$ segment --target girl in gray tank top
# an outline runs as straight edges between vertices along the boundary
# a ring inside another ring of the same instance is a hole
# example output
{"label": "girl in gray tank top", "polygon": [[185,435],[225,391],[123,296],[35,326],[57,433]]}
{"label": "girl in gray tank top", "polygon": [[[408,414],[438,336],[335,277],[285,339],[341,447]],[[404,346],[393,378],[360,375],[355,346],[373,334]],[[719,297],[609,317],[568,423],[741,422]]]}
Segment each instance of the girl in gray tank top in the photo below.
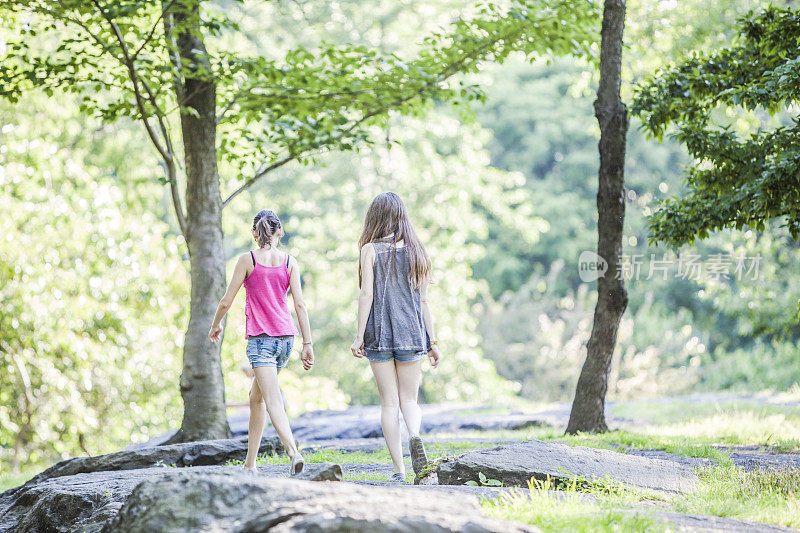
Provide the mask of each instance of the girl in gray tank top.
{"label": "girl in gray tank top", "polygon": [[381,400],[381,423],[383,432],[394,466],[393,481],[405,482],[405,466],[403,462],[399,414],[401,410],[410,436],[409,445],[414,473],[418,474],[428,462],[420,435],[421,413],[417,400],[421,374],[421,360],[426,353],[433,368],[439,365],[440,358],[432,318],[427,299],[431,263],[425,250],[412,228],[406,209],[401,199],[395,193],[383,193],[375,198],[368,208],[360,243],[358,319],[356,339],[351,347],[354,357],[368,359],[375,378]]}
{"label": "girl in gray tank top", "polygon": [[406,362],[421,359],[431,347],[429,337],[426,331],[422,311],[420,288],[414,288],[409,280],[409,262],[406,247],[383,242],[373,242],[374,259],[373,270],[373,302],[364,333],[364,350],[368,359],[372,361],[385,361],[392,357],[396,360]]}

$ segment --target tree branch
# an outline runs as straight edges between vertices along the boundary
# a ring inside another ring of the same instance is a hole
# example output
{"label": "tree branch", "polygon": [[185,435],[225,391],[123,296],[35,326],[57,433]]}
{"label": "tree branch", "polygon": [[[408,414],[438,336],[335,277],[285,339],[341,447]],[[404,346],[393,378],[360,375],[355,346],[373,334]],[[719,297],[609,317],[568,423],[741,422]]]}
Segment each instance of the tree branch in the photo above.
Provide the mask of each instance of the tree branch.
{"label": "tree branch", "polygon": [[189,233],[189,226],[183,212],[182,203],[180,197],[175,162],[174,159],[166,163],[165,161],[167,178],[170,186],[171,197],[177,220],[185,239],[188,241]]}
{"label": "tree branch", "polygon": [[174,22],[172,13],[168,13],[163,19],[168,58],[173,67],[173,85],[179,109],[184,100],[184,88],[181,79],[181,62],[180,57],[177,51],[178,47],[176,39],[173,32],[173,26]]}
{"label": "tree branch", "polygon": [[[171,188],[173,204],[178,222],[184,237],[188,238],[188,225],[177,190],[177,178],[175,174],[175,164],[171,141],[161,112],[147,83],[139,79],[136,73],[134,63],[121,32],[115,22],[104,11],[97,0],[92,0],[93,4],[109,25],[117,40],[124,58],[124,64],[127,69],[133,86],[136,105],[142,117],[142,123],[152,143],[163,159],[167,170],[167,177]],[[148,114],[144,102],[144,98],[139,87],[140,81],[148,95],[148,99],[153,106],[166,147],[160,142],[148,119]]]}
{"label": "tree branch", "polygon": [[218,126],[221,122],[224,116],[233,106],[245,91],[245,88],[240,88],[231,99],[224,107],[220,112],[217,117],[216,123]]}
{"label": "tree branch", "polygon": [[[60,20],[69,22],[75,24],[84,30],[105,52],[114,55],[109,48],[108,45],[101,40],[98,35],[91,31],[88,26],[78,18],[74,18],[64,15],[57,14],[57,12],[39,8],[33,7],[30,9],[34,12]],[[60,1],[59,3],[65,11],[69,9]]]}
{"label": "tree branch", "polygon": [[158,18],[153,25],[147,36],[137,49],[132,55],[132,60],[135,60],[144,47],[147,45],[154,35],[159,23],[165,16],[176,0],[171,0],[162,10]]}
{"label": "tree branch", "polygon": [[[500,35],[468,53],[463,54],[460,58],[444,68],[429,81],[412,93],[396,100],[365,114],[337,136],[337,140],[345,136],[369,119],[386,112],[424,94],[428,90],[435,85],[441,83],[459,71],[460,67],[468,60],[477,58],[485,51],[501,41],[520,31],[516,27],[514,30]],[[268,173],[302,156],[303,152],[291,154],[259,171],[241,186],[231,193],[222,205],[223,209],[231,200],[251,186]]]}
{"label": "tree branch", "polygon": [[285,157],[284,159],[277,161],[270,165],[259,171],[242,185],[230,194],[222,203],[222,208],[229,204],[230,201],[252,185],[265,175],[270,172],[298,158],[302,154],[292,154]]}
{"label": "tree branch", "polygon": [[128,71],[133,86],[136,105],[142,117],[142,121],[151,141],[164,160],[170,159],[170,155],[163,146],[147,120],[148,114],[144,105],[144,99],[139,88],[138,77],[135,72],[134,65],[130,60],[130,56],[126,45],[119,29],[110,17],[107,16],[102,8],[96,0],[92,0],[92,2],[98,10],[103,18],[108,22],[117,40],[123,54],[124,58],[123,64]]}

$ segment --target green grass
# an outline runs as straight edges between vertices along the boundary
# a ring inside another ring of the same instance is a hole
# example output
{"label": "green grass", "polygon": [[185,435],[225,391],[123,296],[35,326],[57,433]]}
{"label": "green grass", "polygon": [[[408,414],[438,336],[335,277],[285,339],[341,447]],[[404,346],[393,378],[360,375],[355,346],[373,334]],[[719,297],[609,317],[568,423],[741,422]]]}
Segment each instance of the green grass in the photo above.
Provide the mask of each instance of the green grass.
{"label": "green grass", "polygon": [[774,470],[746,472],[727,461],[713,468],[706,469],[699,471],[700,485],[694,492],[676,499],[672,504],[673,509],[683,513],[704,514],[770,523],[796,528],[800,527],[800,470]]}
{"label": "green grass", "polygon": [[[661,450],[687,457],[704,457],[714,459],[718,465],[698,470],[699,485],[693,493],[672,498],[661,503],[665,511],[726,517],[800,528],[800,470],[746,472],[734,466],[725,450],[726,446],[747,445],[783,453],[800,452],[800,407],[739,400],[712,402],[678,400],[625,402],[614,407],[610,414],[645,421],[642,425],[596,435],[565,436],[554,428],[528,428],[517,431],[481,432],[473,436],[519,440],[534,438],[568,444],[624,451],[629,448]],[[533,490],[528,498],[516,496],[481,503],[490,515],[534,524],[546,531],[658,531],[668,527],[662,522],[625,511],[654,496],[621,488],[617,494],[599,492],[591,484],[577,483],[572,486],[552,486],[548,488],[592,494],[596,502],[577,499],[557,500],[545,493]]]}
{"label": "green grass", "polygon": [[547,440],[552,440],[575,446],[583,446],[609,449],[624,452],[629,448],[634,449],[650,449],[659,450],[685,457],[710,458],[720,460],[728,457],[726,452],[716,449],[706,440],[699,438],[679,436],[671,437],[663,437],[625,431],[611,431],[604,434],[581,434],[574,436],[560,435]]}
{"label": "green grass", "polygon": [[[613,531],[648,531],[665,529],[665,525],[646,516],[646,511],[637,511],[637,504],[647,501],[660,501],[662,510],[688,514],[707,515],[774,524],[794,528],[800,527],[800,470],[775,470],[747,472],[733,465],[730,459],[723,458],[717,466],[698,470],[699,485],[692,493],[668,498],[648,491],[638,491],[607,481],[587,481],[576,476],[565,482],[533,482],[529,496],[509,495],[494,501],[482,501],[483,508],[489,515],[512,520],[517,520],[536,525],[547,531],[567,529],[577,531],[604,531],[606,527]],[[556,500],[548,491],[558,490],[568,497]],[[591,500],[579,498],[580,494],[592,496]]]}
{"label": "green grass", "polygon": [[667,438],[691,435],[696,442],[736,445],[750,445],[769,446],[784,452],[800,451],[800,407],[789,405],[763,404],[752,401],[732,399],[706,402],[682,400],[660,401],[630,401],[615,406],[609,411],[614,415],[644,420],[649,424],[634,429],[639,432],[655,437]]}
{"label": "green grass", "polygon": [[[508,494],[496,500],[485,500],[480,503],[488,515],[501,518],[520,521],[538,526],[546,531],[657,531],[666,529],[667,525],[637,509],[637,505],[648,500],[662,501],[661,509],[687,514],[707,515],[774,524],[794,528],[800,527],[800,470],[746,472],[734,466],[730,460],[723,460],[718,466],[698,471],[700,483],[692,493],[669,498],[645,491],[636,491],[611,482],[595,481],[591,482],[575,477],[566,482],[535,482],[527,496]],[[547,491],[558,490],[565,498],[557,498]],[[583,494],[592,498],[580,498]]]}
{"label": "green grass", "polygon": [[[574,477],[570,482],[556,484],[549,480],[534,483],[527,495],[507,494],[497,499],[491,500],[485,499],[481,501],[482,509],[490,516],[532,524],[547,532],[558,532],[565,531],[585,533],[602,532],[646,532],[667,531],[666,524],[646,515],[634,514],[628,510],[620,509],[644,498],[641,494],[613,483],[601,482],[589,482]],[[559,490],[563,496],[559,498],[550,491]],[[580,497],[585,493],[592,497]]]}
{"label": "green grass", "polygon": [[[485,437],[501,440],[523,441],[533,439],[564,443],[573,446],[584,446],[625,452],[628,448],[661,450],[686,457],[705,457],[717,459],[728,457],[725,452],[716,449],[712,446],[713,442],[706,438],[678,436],[663,436],[623,430],[609,432],[602,434],[580,434],[575,436],[564,435],[562,431],[551,427],[543,428],[527,428],[523,430],[482,432]],[[493,446],[491,443],[484,446]]]}

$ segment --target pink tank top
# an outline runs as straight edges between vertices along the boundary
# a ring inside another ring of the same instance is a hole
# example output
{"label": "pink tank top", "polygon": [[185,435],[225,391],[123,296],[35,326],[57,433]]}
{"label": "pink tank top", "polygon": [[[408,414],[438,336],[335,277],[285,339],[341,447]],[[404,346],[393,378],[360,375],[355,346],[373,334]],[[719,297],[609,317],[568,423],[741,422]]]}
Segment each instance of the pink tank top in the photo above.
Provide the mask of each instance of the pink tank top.
{"label": "pink tank top", "polygon": [[246,293],[246,304],[245,308],[246,322],[246,336],[250,337],[262,334],[266,334],[270,336],[290,336],[299,334],[292,319],[287,302],[287,294],[289,286],[288,255],[285,263],[274,267],[262,265],[256,261],[251,250],[250,254],[254,264],[254,269],[244,282]]}

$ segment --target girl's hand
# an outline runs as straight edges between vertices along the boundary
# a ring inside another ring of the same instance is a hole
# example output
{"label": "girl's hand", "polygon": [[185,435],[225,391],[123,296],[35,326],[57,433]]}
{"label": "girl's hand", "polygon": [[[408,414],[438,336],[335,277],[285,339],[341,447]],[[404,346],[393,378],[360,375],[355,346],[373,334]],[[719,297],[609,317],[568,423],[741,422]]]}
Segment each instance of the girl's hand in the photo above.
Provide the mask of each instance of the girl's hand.
{"label": "girl's hand", "polygon": [[362,338],[357,338],[351,346],[351,350],[354,357],[361,358],[365,356],[364,349],[364,342]]}
{"label": "girl's hand", "polygon": [[313,346],[312,344],[304,344],[301,351],[301,360],[304,368],[307,372],[313,365],[315,361],[314,357]]}
{"label": "girl's hand", "polygon": [[441,356],[436,346],[432,346],[430,350],[429,350],[427,354],[432,367],[436,368],[439,364]]}
{"label": "girl's hand", "polygon": [[220,341],[220,336],[223,330],[222,326],[219,324],[212,326],[209,332],[208,337],[212,342],[216,343]]}

